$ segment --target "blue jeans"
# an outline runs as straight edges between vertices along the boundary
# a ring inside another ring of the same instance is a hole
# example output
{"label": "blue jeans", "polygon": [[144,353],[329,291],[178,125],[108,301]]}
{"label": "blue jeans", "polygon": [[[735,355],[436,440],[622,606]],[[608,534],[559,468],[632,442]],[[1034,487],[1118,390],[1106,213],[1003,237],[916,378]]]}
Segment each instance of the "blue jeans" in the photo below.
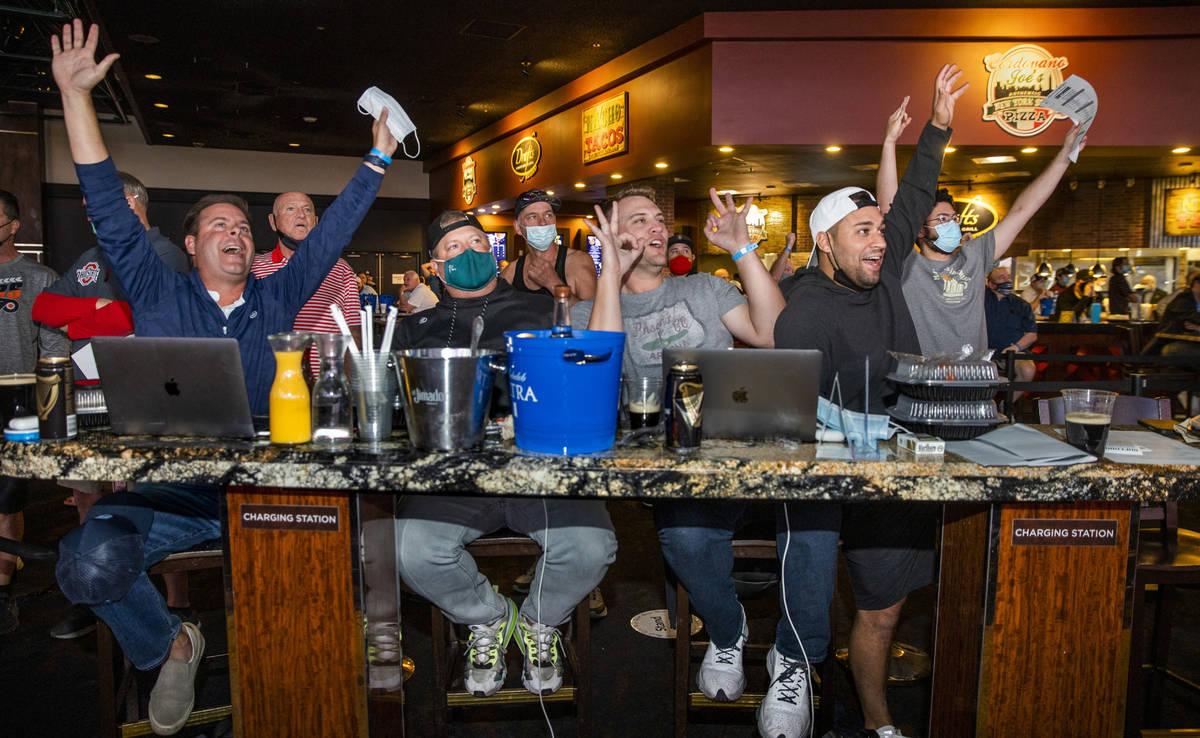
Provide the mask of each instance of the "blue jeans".
{"label": "blue jeans", "polygon": [[[186,550],[206,541],[220,538],[220,487],[205,485],[140,484],[133,490],[102,497],[89,511],[84,523],[61,541],[57,571],[60,587],[71,602],[87,605],[109,626],[125,654],[138,669],[149,670],[167,660],[172,642],[181,629],[181,618],[170,613],[163,598],[144,570],[173,553]],[[122,561],[101,557],[96,536],[88,536],[87,527],[95,522],[106,525],[115,519],[123,519],[122,524],[140,535],[140,550],[123,550]],[[131,584],[112,573],[119,567],[142,569]]]}
{"label": "blue jeans", "polygon": [[[655,520],[665,560],[688,591],[692,605],[705,624],[712,642],[721,647],[731,647],[740,635],[743,615],[731,577],[734,561],[731,543],[737,531],[747,524],[753,503],[687,500],[654,502]],[[827,656],[830,634],[829,613],[835,582],[841,511],[840,503],[788,503],[776,505],[776,542],[781,561],[782,611],[777,627],[775,646],[778,652],[792,659],[802,659],[805,654],[811,664],[821,663]]]}
{"label": "blue jeans", "polygon": [[529,593],[519,611],[529,621],[557,627],[566,622],[575,606],[597,586],[615,558],[617,543],[604,501],[513,498],[455,497],[412,495],[403,498],[396,523],[398,570],[408,586],[440,608],[455,623],[470,625],[491,623],[506,613],[506,599],[495,591],[464,546],[486,534],[505,527],[534,539],[544,550],[536,565]]}

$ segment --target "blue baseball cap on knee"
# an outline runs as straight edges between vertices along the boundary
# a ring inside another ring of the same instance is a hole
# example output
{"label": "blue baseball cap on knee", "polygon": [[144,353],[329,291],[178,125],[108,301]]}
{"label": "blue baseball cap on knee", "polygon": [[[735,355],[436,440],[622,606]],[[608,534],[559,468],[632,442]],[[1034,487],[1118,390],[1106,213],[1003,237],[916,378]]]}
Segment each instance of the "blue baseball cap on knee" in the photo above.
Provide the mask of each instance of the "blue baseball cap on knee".
{"label": "blue baseball cap on knee", "polygon": [[119,516],[104,515],[92,517],[66,535],[60,543],[56,574],[60,588],[72,603],[91,605],[122,599],[145,568],[142,535],[131,521]]}

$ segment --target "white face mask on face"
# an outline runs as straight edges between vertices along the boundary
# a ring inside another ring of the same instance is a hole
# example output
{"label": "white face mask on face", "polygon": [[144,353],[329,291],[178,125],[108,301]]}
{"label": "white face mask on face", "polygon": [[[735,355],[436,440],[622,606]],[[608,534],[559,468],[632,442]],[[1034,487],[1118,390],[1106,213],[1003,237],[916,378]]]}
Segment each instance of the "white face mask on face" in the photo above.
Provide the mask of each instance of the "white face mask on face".
{"label": "white face mask on face", "polygon": [[553,242],[557,234],[555,225],[541,225],[539,226],[525,226],[525,239],[530,246],[539,251],[546,251]]}
{"label": "white face mask on face", "polygon": [[410,158],[416,158],[420,152],[420,146],[419,137],[414,136],[417,142],[417,149],[415,153],[410,154],[403,142],[409,134],[415,134],[416,127],[404,110],[394,98],[377,87],[373,86],[364,91],[360,97],[357,104],[360,111],[365,115],[369,114],[378,119],[383,109],[388,109],[387,126],[392,135],[403,146],[404,154]]}

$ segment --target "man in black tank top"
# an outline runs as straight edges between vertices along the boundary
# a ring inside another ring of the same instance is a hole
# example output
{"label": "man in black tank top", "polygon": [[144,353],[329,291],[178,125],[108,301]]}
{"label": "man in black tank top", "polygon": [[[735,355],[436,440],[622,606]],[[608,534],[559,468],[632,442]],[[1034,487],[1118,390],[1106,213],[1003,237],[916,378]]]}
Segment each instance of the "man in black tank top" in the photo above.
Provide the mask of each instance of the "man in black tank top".
{"label": "man in black tank top", "polygon": [[573,302],[594,298],[596,286],[596,273],[594,264],[588,254],[554,243],[557,236],[555,213],[562,203],[558,198],[543,190],[531,190],[518,195],[515,208],[514,230],[523,237],[529,247],[522,256],[505,267],[501,275],[515,290],[552,295],[554,287],[564,284],[570,288]]}

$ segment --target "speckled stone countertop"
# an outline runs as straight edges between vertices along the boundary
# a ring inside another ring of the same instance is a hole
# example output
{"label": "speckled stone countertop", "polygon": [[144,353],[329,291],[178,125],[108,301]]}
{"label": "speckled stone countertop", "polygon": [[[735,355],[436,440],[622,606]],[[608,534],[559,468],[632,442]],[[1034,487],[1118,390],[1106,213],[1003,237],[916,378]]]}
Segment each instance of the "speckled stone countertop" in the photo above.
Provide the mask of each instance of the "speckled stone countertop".
{"label": "speckled stone countertop", "polygon": [[646,440],[593,456],[553,457],[524,453],[511,443],[489,440],[481,450],[431,454],[413,450],[400,432],[373,449],[358,443],[341,452],[322,451],[308,445],[285,447],[257,441],[139,437],[117,437],[102,431],[86,432],[73,441],[51,444],[0,443],[0,473],[16,477],[82,479],[101,481],[191,482],[229,485],[401,493],[436,493],[613,498],[694,498],[774,500],[791,499],[1050,502],[1088,500],[1156,501],[1200,498],[1200,469],[1190,466],[1147,466],[1105,462],[1063,467],[984,467],[951,454],[928,461],[893,451],[887,461],[819,459],[816,444],[706,440],[700,450],[684,458],[662,448],[660,442]]}

